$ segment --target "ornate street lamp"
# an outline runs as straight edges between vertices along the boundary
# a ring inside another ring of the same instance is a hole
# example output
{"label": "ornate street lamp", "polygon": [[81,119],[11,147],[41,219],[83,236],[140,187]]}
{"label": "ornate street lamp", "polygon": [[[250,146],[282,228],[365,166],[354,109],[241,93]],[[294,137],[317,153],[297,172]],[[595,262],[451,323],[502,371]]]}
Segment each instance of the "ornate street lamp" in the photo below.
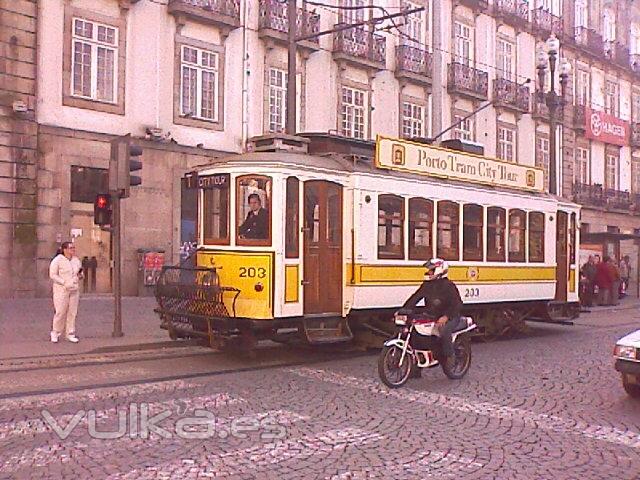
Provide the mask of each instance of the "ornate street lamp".
{"label": "ornate street lamp", "polygon": [[[560,46],[560,42],[555,36],[551,36],[546,43],[546,52],[543,48],[537,52],[538,88],[538,101],[545,103],[549,110],[550,130],[550,140],[549,144],[550,148],[549,171],[549,193],[557,195],[556,182],[556,134],[558,118],[558,110],[563,108],[565,103],[564,98],[565,98],[569,75],[571,71],[571,65],[566,59],[561,62],[560,69],[560,94],[556,93],[555,88],[555,84],[556,64]],[[548,64],[551,77],[550,88],[548,92],[544,93],[547,64]]]}

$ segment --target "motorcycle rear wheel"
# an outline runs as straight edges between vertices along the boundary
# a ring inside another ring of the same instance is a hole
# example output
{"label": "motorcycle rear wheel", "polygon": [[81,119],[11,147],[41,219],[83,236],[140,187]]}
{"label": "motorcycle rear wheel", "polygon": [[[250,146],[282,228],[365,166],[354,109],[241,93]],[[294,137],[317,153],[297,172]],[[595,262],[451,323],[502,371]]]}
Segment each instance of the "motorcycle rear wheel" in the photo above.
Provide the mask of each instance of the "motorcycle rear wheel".
{"label": "motorcycle rear wheel", "polygon": [[457,338],[453,345],[454,351],[453,359],[442,361],[441,364],[444,374],[450,379],[454,379],[455,380],[463,378],[469,370],[471,362],[471,345],[468,335],[464,335]]}
{"label": "motorcycle rear wheel", "polygon": [[412,369],[413,360],[410,355],[406,355],[402,365],[398,365],[402,354],[402,350],[396,346],[384,346],[381,352],[378,361],[378,372],[381,380],[388,388],[398,388],[406,383],[410,376]]}

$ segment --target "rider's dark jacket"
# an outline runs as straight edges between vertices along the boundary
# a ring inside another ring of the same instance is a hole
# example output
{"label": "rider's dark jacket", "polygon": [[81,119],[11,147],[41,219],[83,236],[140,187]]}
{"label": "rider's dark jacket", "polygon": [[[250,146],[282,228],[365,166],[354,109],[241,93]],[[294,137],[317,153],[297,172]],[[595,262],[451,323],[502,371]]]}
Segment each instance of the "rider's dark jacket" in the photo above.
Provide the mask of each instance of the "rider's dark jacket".
{"label": "rider's dark jacket", "polygon": [[[406,301],[403,307],[405,309],[410,309],[416,313],[423,313],[431,318],[437,319],[444,315],[450,319],[457,319],[460,315],[463,303],[458,290],[454,283],[446,278],[441,278],[429,281],[424,281],[417,291]],[[423,298],[425,307],[415,307]]]}

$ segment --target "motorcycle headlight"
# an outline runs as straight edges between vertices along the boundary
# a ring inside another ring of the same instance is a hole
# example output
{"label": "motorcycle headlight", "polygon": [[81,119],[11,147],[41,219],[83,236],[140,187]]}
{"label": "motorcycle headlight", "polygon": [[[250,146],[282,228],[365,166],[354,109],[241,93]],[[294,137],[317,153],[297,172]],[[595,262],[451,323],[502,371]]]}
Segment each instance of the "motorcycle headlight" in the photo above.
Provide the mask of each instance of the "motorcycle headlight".
{"label": "motorcycle headlight", "polygon": [[626,346],[620,345],[616,345],[614,349],[614,356],[621,358],[636,360],[636,351],[635,347]]}
{"label": "motorcycle headlight", "polygon": [[398,325],[406,325],[407,321],[407,315],[395,315],[395,324]]}

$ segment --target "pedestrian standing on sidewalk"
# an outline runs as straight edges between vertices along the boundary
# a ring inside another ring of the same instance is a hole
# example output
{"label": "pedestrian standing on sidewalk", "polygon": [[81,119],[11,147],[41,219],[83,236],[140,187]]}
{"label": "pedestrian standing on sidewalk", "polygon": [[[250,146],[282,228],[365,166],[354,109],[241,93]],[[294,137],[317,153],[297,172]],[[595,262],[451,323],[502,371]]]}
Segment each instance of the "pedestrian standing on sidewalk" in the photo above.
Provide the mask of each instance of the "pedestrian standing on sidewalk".
{"label": "pedestrian standing on sidewalk", "polygon": [[51,342],[57,343],[65,330],[67,340],[76,344],[79,340],[75,334],[75,324],[79,300],[79,284],[83,275],[81,262],[75,255],[75,245],[71,242],[63,242],[58,254],[52,261],[49,268],[49,275],[53,283],[53,300],[55,311],[51,334]]}
{"label": "pedestrian standing on sidewalk", "polygon": [[589,255],[588,262],[584,264],[580,272],[583,280],[581,283],[583,287],[581,290],[582,296],[581,301],[583,306],[588,307],[593,307],[594,286],[596,274],[596,265],[594,255]]}
{"label": "pedestrian standing on sidewalk", "polygon": [[598,294],[597,301],[598,305],[602,306],[610,304],[611,291],[613,280],[609,266],[610,257],[605,256],[602,262],[598,263],[596,269],[595,283],[598,287]]}
{"label": "pedestrian standing on sidewalk", "polygon": [[609,298],[610,300],[609,305],[613,306],[618,305],[619,301],[619,295],[621,279],[619,270],[614,258],[610,258],[608,263],[608,267],[610,272],[610,276],[612,280],[611,292]]}
{"label": "pedestrian standing on sidewalk", "polygon": [[627,289],[628,289],[631,270],[630,263],[630,259],[628,255],[626,255],[620,260],[619,267],[620,275],[623,287],[622,288],[622,296],[626,295]]}

